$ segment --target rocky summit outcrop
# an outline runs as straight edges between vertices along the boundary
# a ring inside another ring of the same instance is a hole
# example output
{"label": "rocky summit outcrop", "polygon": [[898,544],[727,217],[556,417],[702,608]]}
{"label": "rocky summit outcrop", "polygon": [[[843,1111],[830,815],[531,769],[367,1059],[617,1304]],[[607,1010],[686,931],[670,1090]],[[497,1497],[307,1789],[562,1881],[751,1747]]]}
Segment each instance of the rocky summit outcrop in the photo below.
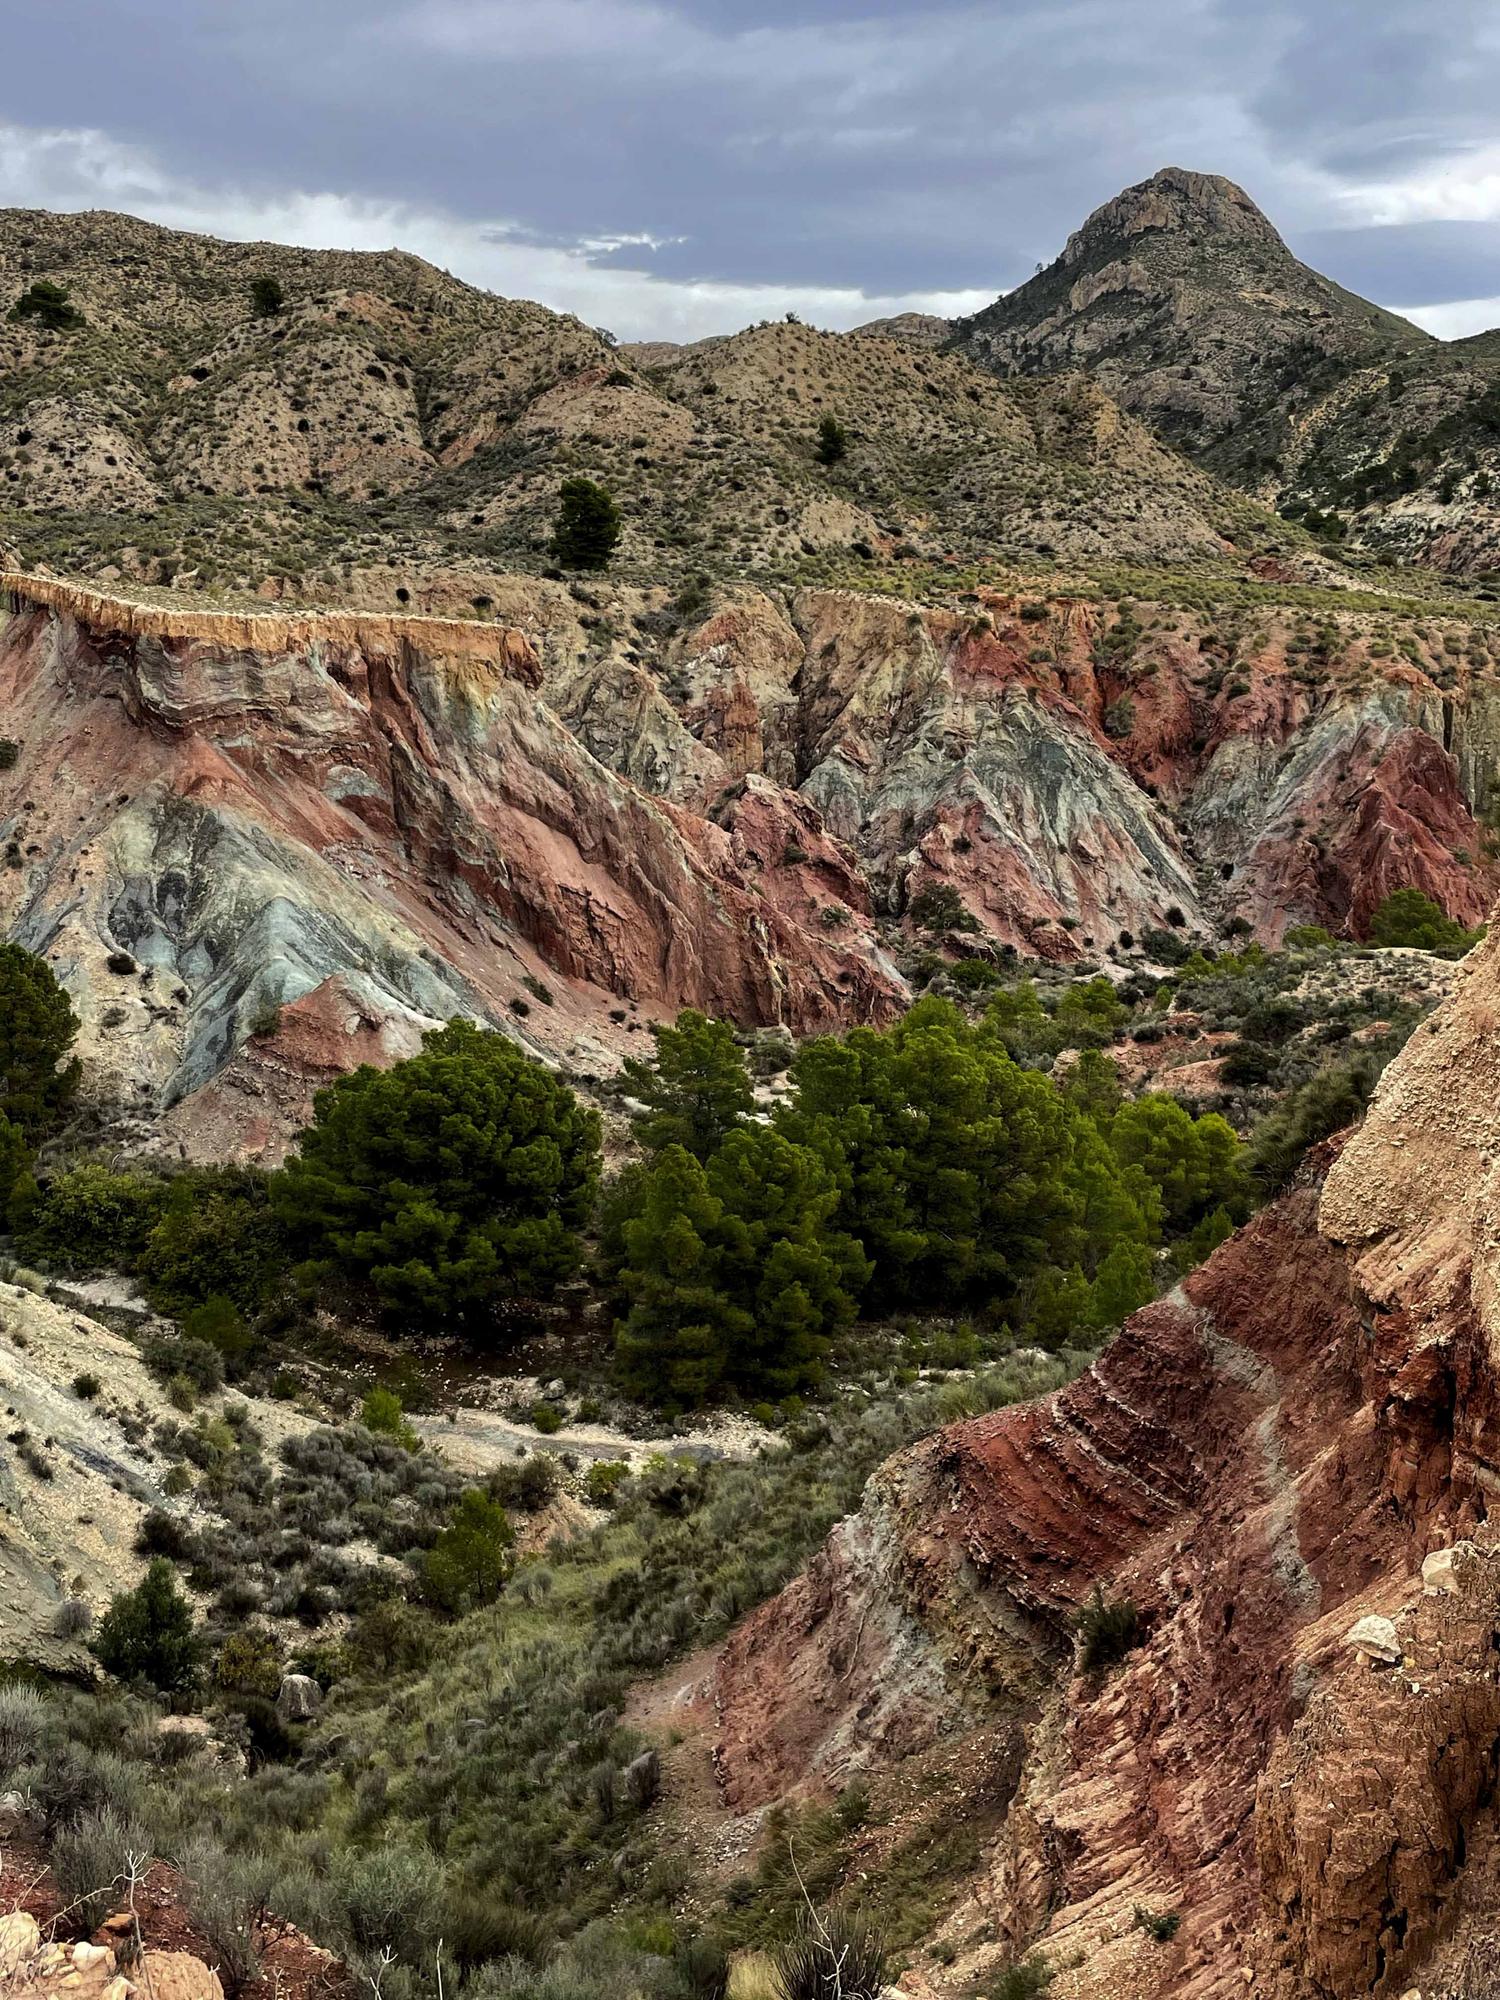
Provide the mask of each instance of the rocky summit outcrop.
{"label": "rocky summit outcrop", "polygon": [[196,1151],[272,1151],[305,1113],[311,1087],[361,1059],[388,1061],[415,1048],[424,1028],[460,1012],[489,1020],[584,1071],[611,1067],[638,1017],[696,1005],[745,1023],[780,1022],[802,1031],[888,1014],[903,987],[873,941],[850,864],[801,801],[748,795],[719,824],[646,794],[596,760],[539,697],[533,647],[511,628],[418,619],[181,613],[109,600],[41,580],[10,579],[11,608],[0,631],[0,708],[15,759],[0,779],[0,809],[10,866],[0,874],[0,913],[7,932],[52,961],[82,1012],[93,1087]]}
{"label": "rocky summit outcrop", "polygon": [[1119,194],[1090,215],[1051,264],[951,331],[950,346],[1004,376],[1034,377],[1081,369],[1126,410],[1216,474],[1316,527],[1381,555],[1474,576],[1500,565],[1500,509],[1495,505],[1497,356],[1492,336],[1448,343],[1357,296],[1300,262],[1244,190],[1219,176],[1170,167]]}
{"label": "rocky summit outcrop", "polygon": [[[732,1636],[718,1661],[719,1767],[729,1804],[745,1810],[796,1790],[830,1788],[978,1729],[1011,1733],[1013,1777],[1001,1826],[942,1931],[934,1988],[958,1994],[974,1974],[1041,1950],[1060,2000],[1216,2000],[1247,1992],[1280,2000],[1335,2000],[1447,1991],[1446,1972],[1476,1942],[1490,1950],[1500,1858],[1495,1755],[1500,1736],[1500,1539],[1491,1520],[1500,1383],[1493,1248],[1500,1133],[1500,936],[1475,951],[1447,1005],[1389,1071],[1367,1123],[1169,1297],[1137,1314],[1092,1369],[1056,1397],[944,1430],[887,1464],[809,1572]],[[1138,1640],[1113,1668],[1078,1670],[1074,1623],[1094,1591],[1137,1607]]]}

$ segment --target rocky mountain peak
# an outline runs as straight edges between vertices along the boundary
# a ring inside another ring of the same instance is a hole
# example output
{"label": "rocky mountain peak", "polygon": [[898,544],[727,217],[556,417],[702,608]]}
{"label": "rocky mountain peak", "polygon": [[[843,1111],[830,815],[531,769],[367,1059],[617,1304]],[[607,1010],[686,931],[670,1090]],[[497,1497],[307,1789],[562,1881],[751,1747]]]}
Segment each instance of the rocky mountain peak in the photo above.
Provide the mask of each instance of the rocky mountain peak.
{"label": "rocky mountain peak", "polygon": [[1208,236],[1238,239],[1290,255],[1275,228],[1243,189],[1225,177],[1170,166],[1124,191],[1096,210],[1070,238],[1060,261],[1070,267],[1131,253],[1140,237],[1155,233],[1172,233],[1196,240]]}

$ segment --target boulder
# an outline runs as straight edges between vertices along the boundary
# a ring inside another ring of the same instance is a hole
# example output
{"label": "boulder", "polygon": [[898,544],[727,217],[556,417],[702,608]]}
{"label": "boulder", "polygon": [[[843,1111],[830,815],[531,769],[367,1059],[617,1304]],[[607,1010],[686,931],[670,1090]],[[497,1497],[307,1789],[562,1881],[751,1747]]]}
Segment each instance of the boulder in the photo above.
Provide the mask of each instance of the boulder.
{"label": "boulder", "polygon": [[1423,1560],[1421,1574],[1424,1593],[1428,1595],[1450,1594],[1459,1595],[1460,1587],[1455,1571],[1455,1561],[1460,1549],[1465,1549],[1470,1545],[1461,1543],[1456,1546],[1432,1551]]}
{"label": "boulder", "polygon": [[0,1918],[0,1979],[13,1978],[22,1967],[35,1957],[40,1947],[40,1930],[35,1918],[23,1911],[14,1911]]}
{"label": "boulder", "polygon": [[12,1789],[0,1794],[0,1840],[10,1837],[22,1823],[27,1813],[26,1801],[22,1794]]}
{"label": "boulder", "polygon": [[1397,1629],[1391,1618],[1371,1613],[1359,1619],[1346,1634],[1345,1643],[1350,1649],[1377,1664],[1400,1665],[1403,1655]]}
{"label": "boulder", "polygon": [[292,1673],[284,1676],[276,1700],[277,1712],[283,1721],[291,1723],[310,1720],[317,1712],[322,1700],[322,1689],[314,1678],[304,1674]]}

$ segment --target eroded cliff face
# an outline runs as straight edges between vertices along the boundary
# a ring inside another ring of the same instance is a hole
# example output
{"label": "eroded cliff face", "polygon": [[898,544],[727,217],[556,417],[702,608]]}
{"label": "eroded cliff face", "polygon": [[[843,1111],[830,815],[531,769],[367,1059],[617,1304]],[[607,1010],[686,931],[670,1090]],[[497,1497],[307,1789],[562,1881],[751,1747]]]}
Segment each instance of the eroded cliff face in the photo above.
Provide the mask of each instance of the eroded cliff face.
{"label": "eroded cliff face", "polygon": [[[922,1752],[939,1737],[1008,1726],[1018,1740],[1017,1776],[1002,1830],[941,1934],[955,1962],[929,1975],[940,1993],[1039,1946],[1063,2000],[1257,1994],[1323,2000],[1444,1990],[1441,1968],[1475,1936],[1494,1937],[1500,1737],[1500,1541],[1486,1517],[1498,1475],[1494,1179],[1500,1136],[1500,937],[1477,950],[1444,1010],[1397,1058],[1364,1128],[1163,1301],[1138,1314],[1090,1371],[1056,1397],[941,1432],[887,1465],[811,1570],[730,1639],[718,1665],[719,1761],[728,1802],[742,1809]],[[1142,1643],[1111,1673],[1075,1673],[1071,1622],[1096,1586],[1139,1607]],[[1395,1660],[1375,1661],[1347,1643],[1357,1619],[1389,1617]],[[1175,1937],[1158,1944],[1136,1920],[1138,1909],[1181,1917]]]}
{"label": "eroded cliff face", "polygon": [[807,804],[753,784],[715,822],[644,792],[597,761],[540,698],[533,646],[514,629],[426,620],[170,614],[34,584],[17,586],[0,638],[0,712],[18,754],[0,780],[0,827],[11,866],[0,874],[0,916],[9,934],[49,957],[81,1007],[93,1079],[199,1150],[275,1150],[318,1082],[361,1059],[388,1061],[415,1048],[423,1028],[461,1011],[488,1019],[582,1069],[608,1068],[638,1021],[692,1004],[746,1023],[783,1022],[800,1031],[889,1014],[903,988],[871,937],[862,882]]}
{"label": "eroded cliff face", "polygon": [[1397,647],[1380,619],[1351,617],[1316,635],[1295,611],[1207,613],[979,591],[967,608],[920,606],[849,591],[806,591],[783,601],[741,588],[653,660],[633,641],[602,659],[541,604],[519,622],[536,633],[552,700],[598,756],[646,787],[697,805],[754,771],[800,791],[860,857],[877,910],[896,917],[925,886],[951,884],[988,933],[1023,950],[1059,959],[1109,951],[1175,912],[1190,925],[1240,915],[1270,944],[1292,923],[1317,922],[1356,936],[1391,889],[1417,885],[1466,922],[1478,921],[1499,883],[1478,821],[1500,765],[1500,691],[1466,633],[1433,628]]}

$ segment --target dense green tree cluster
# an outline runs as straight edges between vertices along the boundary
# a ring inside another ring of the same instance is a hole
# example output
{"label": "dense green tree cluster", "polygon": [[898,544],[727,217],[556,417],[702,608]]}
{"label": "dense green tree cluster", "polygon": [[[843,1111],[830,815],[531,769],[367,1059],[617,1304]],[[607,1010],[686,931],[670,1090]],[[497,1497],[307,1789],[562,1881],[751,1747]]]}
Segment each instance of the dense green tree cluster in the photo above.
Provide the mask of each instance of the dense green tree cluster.
{"label": "dense green tree cluster", "polygon": [[389,1311],[420,1313],[437,1322],[470,1320],[502,1297],[547,1297],[580,1266],[578,1232],[591,1214],[598,1175],[599,1121],[557,1077],[504,1036],[459,1019],[426,1036],[422,1053],[384,1072],[365,1065],[317,1094],[313,1122],[272,1186],[272,1202],[288,1235],[327,1273],[366,1282]]}
{"label": "dense green tree cluster", "polygon": [[[727,1030],[693,1015],[657,1035],[661,1058],[651,1078],[639,1064],[632,1088],[644,1107],[636,1127],[651,1159],[620,1176],[606,1204],[601,1253],[622,1306],[617,1345],[622,1377],[633,1391],[679,1406],[733,1388],[750,1395],[782,1395],[817,1382],[830,1339],[862,1303],[873,1310],[991,1308],[1057,1342],[1116,1323],[1152,1295],[1159,1247],[1215,1239],[1248,1210],[1250,1189],[1233,1129],[1218,1115],[1195,1118],[1173,1099],[1150,1095],[1125,1103],[1113,1064],[1095,1049],[1081,1055],[1065,1084],[1018,1062],[1010,1047],[1054,1026],[1032,990],[1004,995],[978,1024],[947,1000],[927,996],[890,1030],[856,1029],[806,1043],[791,1064],[792,1094],[768,1122],[753,1123],[743,1055]],[[1108,1040],[1119,1004],[1104,981],[1078,990],[1063,1033]]]}
{"label": "dense green tree cluster", "polygon": [[1418,949],[1454,959],[1463,955],[1483,936],[1483,930],[1469,931],[1445,913],[1437,903],[1414,887],[1392,892],[1373,914],[1369,930],[1370,941],[1377,945]]}

